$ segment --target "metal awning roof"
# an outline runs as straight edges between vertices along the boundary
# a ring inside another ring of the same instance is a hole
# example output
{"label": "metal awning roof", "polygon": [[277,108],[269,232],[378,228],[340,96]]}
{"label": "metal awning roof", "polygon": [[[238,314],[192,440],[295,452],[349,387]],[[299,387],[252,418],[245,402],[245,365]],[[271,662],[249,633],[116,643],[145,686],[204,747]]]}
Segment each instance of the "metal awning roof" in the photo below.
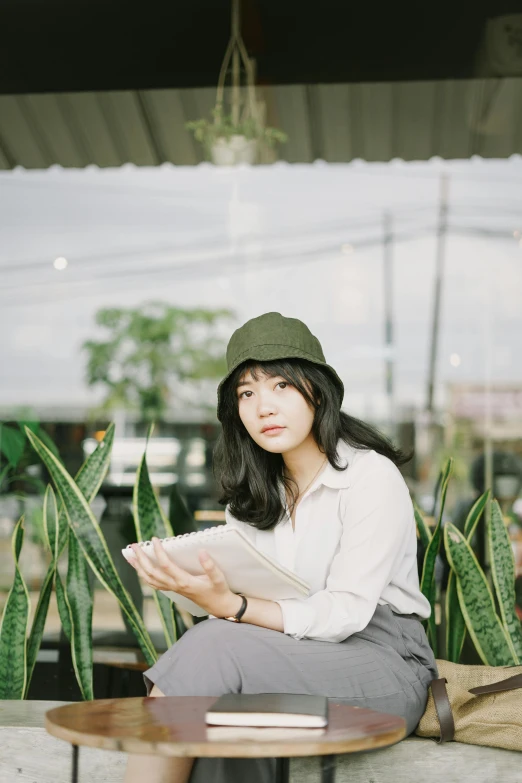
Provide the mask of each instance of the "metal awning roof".
{"label": "metal awning roof", "polygon": [[[268,123],[288,132],[289,142],[279,149],[279,158],[291,163],[303,163],[321,159],[330,162],[346,162],[359,158],[369,161],[387,161],[392,159],[423,160],[438,156],[448,159],[461,159],[476,155],[492,158],[504,158],[522,151],[522,78],[505,78],[356,84],[276,85],[257,88],[266,105]],[[54,165],[77,168],[89,166],[116,167],[129,163],[138,166],[153,166],[168,162],[177,165],[195,165],[203,160],[202,150],[185,128],[186,121],[209,115],[215,100],[214,88],[197,88],[6,95],[0,96],[0,168],[44,169]]]}

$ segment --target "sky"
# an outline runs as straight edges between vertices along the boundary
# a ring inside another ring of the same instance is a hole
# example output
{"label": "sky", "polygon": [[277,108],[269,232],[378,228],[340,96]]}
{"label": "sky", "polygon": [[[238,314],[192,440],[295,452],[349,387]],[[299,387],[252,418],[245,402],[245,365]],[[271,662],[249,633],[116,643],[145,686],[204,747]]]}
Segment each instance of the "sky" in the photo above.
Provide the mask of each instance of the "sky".
{"label": "sky", "polygon": [[[86,386],[84,340],[100,336],[93,322],[97,309],[108,306],[131,307],[156,299],[185,307],[230,307],[236,315],[222,330],[224,345],[235,328],[248,319],[271,310],[304,320],[321,342],[327,359],[337,370],[346,385],[345,408],[370,419],[384,417],[389,409],[384,378],[386,356],[393,359],[396,409],[421,408],[426,399],[442,172],[448,176],[448,228],[445,245],[436,402],[446,406],[452,384],[522,384],[522,240],[522,160],[515,158],[503,161],[406,162],[294,165],[279,163],[271,166],[218,168],[212,166],[139,168],[65,170],[58,167],[34,172],[18,169],[0,174],[0,414],[28,405],[41,415],[80,415],[95,404],[98,394]],[[384,220],[390,220],[393,239],[389,247],[392,273],[393,347],[387,350],[384,334]],[[67,258],[67,268],[58,270],[52,265],[56,258]]]}

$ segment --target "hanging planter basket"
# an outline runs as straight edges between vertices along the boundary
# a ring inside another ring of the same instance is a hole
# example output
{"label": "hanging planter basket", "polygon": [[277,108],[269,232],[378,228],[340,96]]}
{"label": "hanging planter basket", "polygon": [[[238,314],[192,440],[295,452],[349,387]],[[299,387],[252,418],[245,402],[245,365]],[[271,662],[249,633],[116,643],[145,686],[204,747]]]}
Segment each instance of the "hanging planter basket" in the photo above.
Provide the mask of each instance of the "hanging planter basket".
{"label": "hanging planter basket", "polygon": [[210,149],[210,154],[212,162],[216,165],[227,166],[245,164],[253,165],[257,162],[258,152],[258,141],[255,139],[248,139],[243,135],[235,134],[228,138],[220,137],[213,142]]}
{"label": "hanging planter basket", "polygon": [[[266,127],[261,118],[261,110],[256,94],[253,63],[249,58],[240,33],[239,12],[239,0],[232,0],[232,32],[221,67],[217,88],[216,101],[211,120],[201,119],[187,123],[186,127],[203,146],[207,158],[215,164],[228,166],[243,164],[253,165],[258,161],[260,150],[263,145],[272,147],[277,143],[284,143],[287,139],[286,134],[278,129]],[[230,67],[231,69],[230,111],[225,113],[225,80]],[[245,74],[246,84],[241,86],[241,69]]]}

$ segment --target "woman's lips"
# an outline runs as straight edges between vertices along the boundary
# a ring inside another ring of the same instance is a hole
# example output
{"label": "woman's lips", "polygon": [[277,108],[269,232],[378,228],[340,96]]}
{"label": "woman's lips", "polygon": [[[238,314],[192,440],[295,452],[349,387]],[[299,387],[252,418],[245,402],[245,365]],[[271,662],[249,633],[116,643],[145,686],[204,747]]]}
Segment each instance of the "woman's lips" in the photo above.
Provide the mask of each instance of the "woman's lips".
{"label": "woman's lips", "polygon": [[272,427],[274,428],[267,429],[262,432],[262,434],[270,436],[276,435],[283,431],[284,427]]}

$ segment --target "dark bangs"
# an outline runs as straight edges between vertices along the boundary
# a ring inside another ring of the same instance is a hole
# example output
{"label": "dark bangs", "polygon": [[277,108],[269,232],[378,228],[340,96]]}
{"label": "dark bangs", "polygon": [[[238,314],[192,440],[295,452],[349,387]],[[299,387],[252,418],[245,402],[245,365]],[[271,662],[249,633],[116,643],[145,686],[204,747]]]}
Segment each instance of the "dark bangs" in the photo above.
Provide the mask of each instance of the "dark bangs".
{"label": "dark bangs", "polygon": [[314,411],[312,434],[321,452],[325,454],[333,468],[340,471],[348,467],[340,461],[337,449],[339,438],[357,448],[369,448],[387,456],[398,466],[410,458],[392,446],[390,442],[375,429],[340,410],[341,404],[337,387],[326,367],[301,359],[289,358],[275,361],[259,361],[249,360],[239,365],[223,385],[220,411],[222,427],[214,452],[214,474],[221,487],[220,503],[228,504],[232,516],[261,530],[271,529],[285,517],[285,507],[281,493],[284,486],[290,497],[290,510],[297,500],[299,489],[296,483],[283,475],[284,460],[281,454],[274,454],[264,450],[252,439],[239,417],[237,385],[246,372],[256,381],[263,377],[280,377],[298,390]]}

